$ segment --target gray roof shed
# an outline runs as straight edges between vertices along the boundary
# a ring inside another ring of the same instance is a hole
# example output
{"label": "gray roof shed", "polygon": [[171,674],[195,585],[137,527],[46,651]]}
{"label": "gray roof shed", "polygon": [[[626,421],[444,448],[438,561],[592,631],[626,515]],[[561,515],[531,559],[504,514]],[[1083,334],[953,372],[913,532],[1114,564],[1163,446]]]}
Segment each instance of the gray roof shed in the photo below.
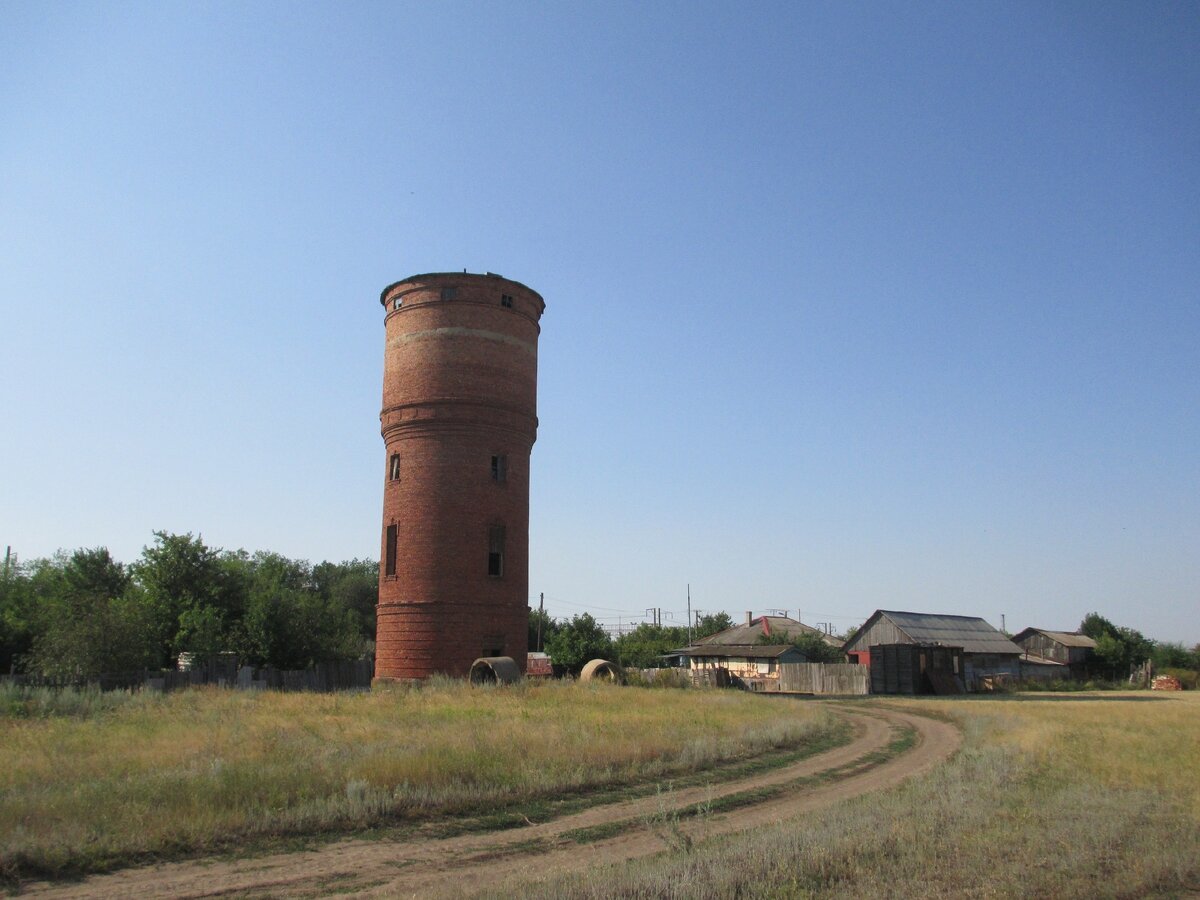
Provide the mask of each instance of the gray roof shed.
{"label": "gray roof shed", "polygon": [[1020,655],[1023,650],[1001,632],[979,617],[899,611],[877,610],[847,641],[844,649],[848,652],[867,649],[875,644],[911,643],[961,647],[967,654]]}
{"label": "gray roof shed", "polygon": [[1025,629],[1014,636],[1013,641],[1018,643],[1026,636],[1032,633],[1039,633],[1066,647],[1077,647],[1091,649],[1095,649],[1095,641],[1088,636],[1073,632],[1061,632],[1031,627]]}

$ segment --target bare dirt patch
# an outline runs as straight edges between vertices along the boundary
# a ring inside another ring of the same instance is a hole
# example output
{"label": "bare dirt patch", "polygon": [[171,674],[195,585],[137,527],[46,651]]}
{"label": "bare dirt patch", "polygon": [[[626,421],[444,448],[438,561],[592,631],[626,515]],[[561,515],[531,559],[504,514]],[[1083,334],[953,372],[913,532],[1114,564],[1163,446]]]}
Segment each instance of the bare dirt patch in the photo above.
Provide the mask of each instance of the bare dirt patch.
{"label": "bare dirt patch", "polygon": [[[370,896],[457,894],[488,888],[536,868],[539,877],[646,856],[708,837],[774,822],[868,792],[885,789],[928,770],[951,756],[962,742],[959,731],[948,723],[892,709],[839,706],[837,712],[853,721],[858,733],[852,742],[779,769],[743,779],[674,791],[667,784],[659,795],[596,806],[571,815],[509,831],[462,835],[446,839],[342,840],[316,849],[241,860],[202,860],[135,868],[92,877],[76,884],[34,883],[23,886],[27,893],[47,897],[91,897],[136,896],[145,898],[290,896],[325,896],[331,893]],[[715,809],[741,794],[752,800],[727,811],[683,818],[680,813],[708,803]],[[915,733],[915,745],[893,757],[887,750],[910,729]],[[577,836],[590,829],[598,838],[580,843]],[[605,826],[617,832],[603,837]],[[753,801],[755,791],[766,799]]]}

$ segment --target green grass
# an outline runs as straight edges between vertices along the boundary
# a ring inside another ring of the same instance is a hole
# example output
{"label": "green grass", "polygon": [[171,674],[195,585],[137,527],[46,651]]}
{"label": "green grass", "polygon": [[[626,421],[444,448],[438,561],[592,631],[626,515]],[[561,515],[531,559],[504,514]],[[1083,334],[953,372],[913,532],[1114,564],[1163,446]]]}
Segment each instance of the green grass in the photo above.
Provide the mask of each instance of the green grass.
{"label": "green grass", "polygon": [[932,772],[885,793],[866,796],[793,821],[717,839],[621,867],[590,871],[534,885],[501,884],[492,895],[565,898],[865,897],[870,896],[977,897],[1051,896],[1069,898],[1178,897],[1200,889],[1200,698],[1186,695],[1164,698],[1129,693],[1056,697],[1047,695],[895,702],[899,708],[948,716],[962,724],[967,742],[956,757]]}
{"label": "green grass", "polygon": [[398,826],[473,830],[517,825],[641,790],[664,778],[687,779],[733,763],[751,770],[845,737],[833,715],[812,705],[782,709],[734,692],[625,690],[602,685],[530,684],[514,689],[473,689],[456,682],[438,682],[419,689],[336,695],[260,693],[200,689],[159,696],[25,698],[0,709],[0,836],[0,877],[10,882],[33,876],[69,876],[137,862],[371,832]]}
{"label": "green grass", "polygon": [[0,683],[0,723],[7,719],[42,719],[64,717],[87,719],[98,717],[118,709],[133,707],[152,708],[163,702],[163,695],[149,692],[134,692],[126,690],[103,692],[96,687],[60,689],[41,687],[23,687],[7,683]]}

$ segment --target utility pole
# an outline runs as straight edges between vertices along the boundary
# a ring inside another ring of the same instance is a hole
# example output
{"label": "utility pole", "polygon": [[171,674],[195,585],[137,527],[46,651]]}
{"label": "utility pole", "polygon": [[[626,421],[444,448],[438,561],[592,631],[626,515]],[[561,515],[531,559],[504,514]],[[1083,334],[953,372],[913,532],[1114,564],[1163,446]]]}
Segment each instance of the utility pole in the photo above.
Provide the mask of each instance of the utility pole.
{"label": "utility pole", "polygon": [[1007,634],[1006,625],[1006,619],[1005,614],[1001,613],[1001,618],[1002,624],[1001,631]]}
{"label": "utility pole", "polygon": [[691,645],[692,641],[692,621],[690,597],[690,583],[687,584],[687,603],[688,625],[688,644]]}
{"label": "utility pole", "polygon": [[539,612],[537,630],[537,639],[536,643],[538,652],[542,652],[542,628],[544,617],[543,611],[544,607],[544,591],[539,596]]}

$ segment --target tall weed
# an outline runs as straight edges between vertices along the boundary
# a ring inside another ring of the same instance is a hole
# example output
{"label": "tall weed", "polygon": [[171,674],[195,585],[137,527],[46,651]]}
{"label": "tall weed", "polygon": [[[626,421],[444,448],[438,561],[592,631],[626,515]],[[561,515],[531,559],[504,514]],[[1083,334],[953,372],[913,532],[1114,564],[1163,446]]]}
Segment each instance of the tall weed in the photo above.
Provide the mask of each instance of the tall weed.
{"label": "tall weed", "polygon": [[161,701],[161,695],[149,692],[125,690],[101,691],[97,686],[56,688],[23,686],[5,682],[0,684],[0,723],[5,719],[38,719],[54,717],[90,718],[132,705],[152,706]]}
{"label": "tall weed", "polygon": [[1200,727],[1200,702],[1137,703],[1137,699],[942,701],[904,704],[954,716],[963,724],[967,744],[955,758],[928,775],[883,794],[863,797],[805,818],[714,841],[617,869],[588,871],[532,886],[510,883],[485,893],[490,896],[522,895],[537,898],[672,898],[916,896],[931,897],[1057,896],[1066,898],[1176,896],[1200,886]]}
{"label": "tall weed", "polygon": [[472,689],[459,681],[435,680],[421,687],[360,694],[282,694],[199,689],[164,695],[128,695],[100,713],[104,698],[77,699],[79,714],[8,718],[0,731],[0,874],[56,874],[94,870],[153,855],[206,850],[259,837],[341,831],[452,814],[472,813],[614,784],[684,774],[774,748],[824,740],[838,726],[825,710],[813,705],[773,704],[731,692],[637,691],[604,685],[526,684],[504,689]]}

